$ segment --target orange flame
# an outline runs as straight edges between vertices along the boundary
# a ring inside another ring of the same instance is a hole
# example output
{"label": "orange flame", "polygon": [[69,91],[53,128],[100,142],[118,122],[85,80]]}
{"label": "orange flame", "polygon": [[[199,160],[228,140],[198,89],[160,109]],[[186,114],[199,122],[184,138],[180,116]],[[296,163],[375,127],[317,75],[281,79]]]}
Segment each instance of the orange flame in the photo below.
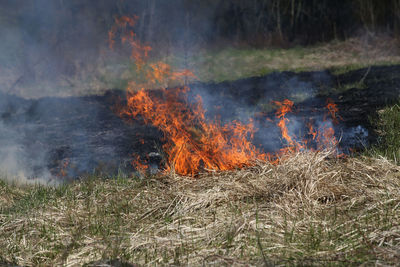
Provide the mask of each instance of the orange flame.
{"label": "orange flame", "polygon": [[338,118],[339,117],[341,119],[337,114],[339,110],[337,107],[337,106],[331,98],[328,98],[326,101],[326,107],[328,110],[334,123],[337,124],[339,123]]}
{"label": "orange flame", "polygon": [[[195,79],[195,75],[190,70],[173,71],[171,66],[161,61],[145,64],[152,47],[141,44],[137,39],[136,35],[131,28],[135,26],[138,16],[132,18],[124,17],[115,20],[115,24],[109,32],[110,47],[114,48],[117,32],[121,34],[121,44],[129,44],[132,50],[131,58],[135,61],[137,69],[146,78],[146,82],[142,83],[130,82],[127,91],[127,104],[119,108],[118,113],[125,118],[134,118],[141,117],[146,124],[151,124],[162,131],[165,143],[163,149],[166,156],[165,171],[174,170],[177,174],[194,176],[198,172],[205,170],[229,170],[252,165],[256,160],[269,161],[274,164],[279,163],[279,155],[300,150],[306,148],[307,142],[297,142],[289,133],[287,125],[290,121],[285,115],[293,111],[294,103],[286,98],[283,102],[273,101],[279,108],[276,112],[276,116],[279,120],[278,125],[281,131],[282,137],[288,145],[275,154],[264,153],[261,149],[256,148],[251,141],[256,130],[252,119],[247,124],[235,121],[225,124],[216,119],[212,121],[206,118],[200,95],[191,103],[187,98],[187,93],[190,89],[186,86],[173,89],[166,89],[170,80],[182,82],[188,78]],[[323,138],[322,144],[326,146],[337,145],[333,128],[325,129],[319,133],[309,123],[309,134],[318,142]],[[132,163],[139,171],[145,171],[149,167],[141,162],[140,156],[136,155]],[[326,106],[333,119],[337,117],[338,108],[330,99]],[[163,88],[156,94],[145,89],[157,87]]]}
{"label": "orange flame", "polygon": [[276,112],[276,115],[280,120],[278,124],[279,128],[280,128],[282,133],[282,137],[287,141],[289,146],[293,147],[295,144],[291,136],[289,135],[288,130],[286,123],[290,121],[290,120],[285,117],[287,113],[292,112],[294,104],[294,102],[287,99],[285,99],[285,100],[281,102],[277,101],[273,101],[273,103],[280,107],[279,108]]}
{"label": "orange flame", "polygon": [[108,33],[109,45],[110,49],[113,49],[115,44],[115,39],[118,32],[120,32],[120,38],[122,44],[128,43],[131,48],[131,58],[135,60],[135,64],[139,70],[144,63],[144,61],[148,56],[149,51],[151,51],[151,47],[146,45],[141,44],[139,40],[136,39],[136,35],[132,29],[136,24],[139,17],[135,15],[132,18],[127,16],[123,16],[119,18],[115,18],[115,23],[111,29]]}
{"label": "orange flame", "polygon": [[145,164],[143,164],[141,159],[140,156],[135,154],[134,157],[133,161],[132,159],[132,164],[138,172],[144,173],[149,167],[146,163],[145,161]]}
{"label": "orange flame", "polygon": [[317,130],[315,130],[313,125],[310,121],[307,125],[308,129],[309,129],[308,134],[312,136],[312,140],[315,140],[317,136],[318,133]]}
{"label": "orange flame", "polygon": [[331,127],[324,129],[323,134],[323,146],[327,148],[332,148],[336,147],[337,143],[336,137],[335,136],[335,132],[333,128]]}
{"label": "orange flame", "polygon": [[[185,87],[177,89],[162,89],[162,96],[151,95],[146,89],[157,85],[166,86],[170,80],[181,81],[185,78],[195,78],[194,74],[188,70],[175,71],[167,64],[163,62],[157,62],[146,65],[144,61],[151,49],[149,46],[144,46],[137,40],[133,31],[126,31],[127,26],[134,26],[137,17],[131,20],[124,18],[116,19],[116,24],[109,33],[110,46],[114,45],[116,33],[122,27],[121,42],[130,44],[132,51],[132,57],[136,62],[137,69],[145,73],[146,83],[142,84],[133,82],[129,84],[127,96],[127,105],[119,110],[120,115],[134,118],[139,116],[143,117],[144,122],[155,126],[163,132],[166,143],[163,148],[167,157],[166,170],[174,169],[178,173],[184,175],[193,175],[202,170],[227,170],[250,165],[257,159],[265,160],[267,156],[259,150],[249,141],[253,136],[255,129],[253,123],[243,124],[236,121],[223,125],[218,121],[210,122],[205,117],[205,111],[202,107],[202,100],[199,95],[193,104],[189,104],[185,95],[189,88]],[[133,163],[139,170],[144,168],[137,156]]]}
{"label": "orange flame", "polygon": [[151,96],[149,92],[142,90],[138,92],[129,92],[127,106],[120,114],[132,117],[142,116],[145,122],[155,126],[163,132],[166,143],[163,148],[167,156],[167,163],[166,170],[174,169],[179,174],[192,176],[202,170],[227,170],[250,165],[257,159],[265,160],[266,156],[260,151],[249,141],[252,137],[255,130],[251,121],[249,124],[243,124],[235,121],[227,125],[223,125],[217,121],[215,122],[209,122],[205,117],[204,112],[200,96],[195,103],[190,105],[185,97],[185,93],[188,87],[177,89],[163,89],[163,96]]}
{"label": "orange flame", "polygon": [[68,174],[68,169],[70,164],[70,160],[67,158],[63,160],[61,166],[59,173],[58,177],[59,176],[62,177],[66,177]]}

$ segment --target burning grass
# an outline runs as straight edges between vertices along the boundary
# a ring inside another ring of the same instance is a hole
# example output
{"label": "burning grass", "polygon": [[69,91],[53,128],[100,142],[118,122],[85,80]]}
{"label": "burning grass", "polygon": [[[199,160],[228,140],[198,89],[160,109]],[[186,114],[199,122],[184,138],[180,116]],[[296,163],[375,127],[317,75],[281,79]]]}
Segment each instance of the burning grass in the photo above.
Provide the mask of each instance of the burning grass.
{"label": "burning grass", "polygon": [[2,183],[1,191],[14,196],[7,199],[3,197],[0,218],[0,259],[22,265],[78,265],[112,259],[138,264],[215,265],[255,265],[270,264],[341,265],[378,264],[396,265],[400,263],[400,211],[400,168],[384,159],[364,158],[336,159],[329,151],[300,153],[288,156],[277,165],[261,163],[251,168],[232,171],[202,174],[200,179],[190,179],[173,174],[136,179],[117,178],[106,180],[96,177],[57,188],[48,188],[29,186],[21,188]]}
{"label": "burning grass", "polygon": [[[287,143],[283,148],[273,153],[266,153],[251,142],[257,130],[254,125],[254,118],[249,118],[247,123],[237,120],[221,124],[221,115],[215,113],[214,118],[207,118],[202,96],[198,93],[191,101],[188,93],[190,89],[187,85],[180,88],[166,88],[171,81],[187,84],[187,80],[196,79],[196,75],[187,69],[176,71],[168,64],[161,61],[154,63],[148,63],[150,46],[142,43],[136,36],[134,29],[135,24],[138,19],[138,16],[128,17],[115,18],[115,24],[109,32],[109,41],[111,50],[120,39],[121,45],[128,44],[131,51],[131,59],[135,62],[136,68],[141,74],[142,79],[131,81],[127,88],[126,103],[115,106],[115,112],[121,117],[128,121],[139,118],[145,123],[157,127],[163,134],[165,143],[163,147],[165,171],[174,170],[177,174],[194,176],[203,171],[223,171],[252,166],[257,160],[278,163],[281,155],[314,148],[307,146],[309,141],[304,135],[304,140],[300,141],[290,134],[287,125],[290,120],[285,116],[294,110],[294,102],[288,99],[281,101],[272,101],[278,108],[275,116],[280,120],[277,124],[281,131],[282,137]],[[331,126],[314,131],[313,126],[310,120],[309,125],[309,131],[319,150],[336,147],[337,143],[334,130]],[[335,124],[339,122],[336,114],[338,110],[336,104],[329,98],[326,107]],[[136,170],[143,171],[149,168],[145,159],[141,159],[138,155],[134,155],[133,164]],[[162,86],[158,93],[151,93],[149,88]],[[323,121],[328,122],[325,115]]]}
{"label": "burning grass", "polygon": [[[321,134],[327,145],[317,147],[318,151],[303,151],[302,143],[295,140],[288,134],[286,114],[293,108],[293,101],[273,102],[280,107],[276,114],[280,121],[278,125],[288,145],[274,156],[279,159],[271,162],[248,141],[254,127],[236,122],[227,125],[206,121],[200,100],[189,105],[178,92],[163,90],[165,98],[150,97],[145,89],[158,85],[165,88],[170,81],[182,81],[195,75],[186,70],[175,72],[164,62],[146,63],[149,46],[138,43],[129,27],[133,27],[136,19],[121,18],[110,32],[110,46],[115,45],[116,32],[121,31],[121,42],[130,44],[137,69],[141,71],[142,80],[129,83],[126,106],[118,107],[119,115],[132,119],[139,116],[162,131],[167,142],[163,149],[166,154],[166,170],[170,172],[149,177],[128,179],[123,177],[108,179],[93,177],[55,188],[36,186],[19,187],[4,183],[0,184],[1,199],[0,224],[0,262],[24,265],[98,265],[109,259],[141,264],[208,265],[255,265],[290,264],[319,265],[400,264],[400,258],[400,211],[400,167],[383,158],[338,158],[334,133],[325,129],[317,132],[311,126],[308,133],[314,139]],[[337,118],[337,107],[332,101],[327,101],[327,108],[334,123]],[[198,179],[190,179],[196,174]]]}

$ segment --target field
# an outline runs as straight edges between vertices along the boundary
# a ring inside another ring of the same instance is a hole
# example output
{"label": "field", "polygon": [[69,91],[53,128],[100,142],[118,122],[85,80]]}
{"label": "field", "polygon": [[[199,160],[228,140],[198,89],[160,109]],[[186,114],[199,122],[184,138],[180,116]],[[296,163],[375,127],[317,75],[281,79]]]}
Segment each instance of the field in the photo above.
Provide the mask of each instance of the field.
{"label": "field", "polygon": [[[162,60],[177,69],[187,68],[194,72],[199,82],[213,82],[232,81],[245,78],[265,75],[273,72],[290,71],[300,72],[307,71],[329,70],[335,74],[340,74],[372,65],[381,66],[399,64],[400,60],[398,40],[384,36],[350,38],[345,41],[334,41],[330,43],[323,43],[308,47],[294,47],[286,49],[278,48],[266,48],[260,49],[230,46],[226,47],[218,47],[196,48],[185,51],[181,49],[164,49],[160,54],[155,53],[151,59],[153,61]],[[18,43],[6,49],[8,55],[0,59],[0,91],[7,93],[12,93],[28,97],[85,95],[90,94],[100,94],[109,89],[125,89],[129,81],[138,79],[133,62],[124,54],[114,53],[105,46],[99,56],[82,64],[78,61],[72,62],[70,67],[76,71],[72,73],[57,73],[49,78],[49,71],[47,65],[48,58],[37,60],[33,72],[29,75],[17,68],[22,64],[23,57],[15,54],[20,50]],[[177,84],[168,84],[172,86]]]}
{"label": "field", "polygon": [[[254,167],[226,172],[204,173],[195,178],[182,177],[173,173],[127,177],[122,173],[115,177],[88,176],[74,182],[56,187],[21,184],[6,177],[0,183],[0,264],[20,265],[111,266],[165,265],[210,266],[276,266],[348,266],[371,265],[396,266],[400,264],[400,168],[397,163],[400,153],[400,112],[398,104],[381,110],[373,122],[380,137],[378,143],[365,151],[347,157],[335,158],[332,151],[306,152],[285,155],[278,165],[260,162]],[[339,74],[370,65],[391,65],[400,63],[400,58],[385,46],[362,50],[358,40],[336,42],[315,47],[268,50],[229,49],[217,51],[204,51],[189,61],[188,67],[195,69],[201,81],[217,82],[262,75],[275,71],[329,70]],[[74,88],[82,88],[80,92],[65,90],[62,94],[100,93],[102,88],[120,88],[134,75],[127,64],[125,74],[95,70],[110,75],[90,82],[77,79]],[[178,67],[186,64],[182,56],[172,56],[165,59]],[[352,84],[334,90],[345,90],[356,87]],[[87,91],[83,90],[98,82],[103,81]]]}
{"label": "field", "polygon": [[326,266],[385,265],[398,265],[400,261],[399,249],[400,227],[400,168],[384,159],[363,157],[340,159],[331,158],[328,151],[316,153],[303,153],[290,156],[277,166],[262,163],[252,168],[223,173],[205,174],[197,179],[190,179],[173,175],[138,178],[117,177],[110,179],[94,177],[56,188],[37,186],[17,186],[2,182],[0,186],[1,193],[0,258],[5,262],[23,265],[80,265],[95,266],[113,259],[123,263],[171,265],[267,265],[322,265]]}

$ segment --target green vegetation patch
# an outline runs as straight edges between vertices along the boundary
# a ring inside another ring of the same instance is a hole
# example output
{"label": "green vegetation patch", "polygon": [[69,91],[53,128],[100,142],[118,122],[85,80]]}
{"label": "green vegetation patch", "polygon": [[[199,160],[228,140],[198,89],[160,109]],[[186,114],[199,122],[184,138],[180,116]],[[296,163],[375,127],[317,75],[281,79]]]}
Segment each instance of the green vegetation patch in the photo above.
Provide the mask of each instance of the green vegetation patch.
{"label": "green vegetation patch", "polygon": [[393,160],[396,164],[400,164],[400,102],[378,111],[377,117],[370,119],[375,126],[378,137],[378,143],[370,149],[367,152],[376,157],[377,156],[382,156],[389,159]]}

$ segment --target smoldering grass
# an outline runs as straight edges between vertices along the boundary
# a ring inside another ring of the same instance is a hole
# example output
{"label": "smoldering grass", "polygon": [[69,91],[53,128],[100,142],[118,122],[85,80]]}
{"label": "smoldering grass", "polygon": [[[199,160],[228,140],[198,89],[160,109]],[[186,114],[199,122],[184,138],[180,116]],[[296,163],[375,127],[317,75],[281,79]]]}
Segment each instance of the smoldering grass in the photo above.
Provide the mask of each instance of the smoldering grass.
{"label": "smoldering grass", "polygon": [[2,197],[2,203],[8,203],[6,209],[2,209],[0,220],[0,258],[23,265],[79,265],[112,260],[148,265],[247,265],[326,265],[331,266],[369,264],[380,264],[395,265],[400,263],[400,225],[400,167],[382,158],[370,158],[366,157],[337,159],[328,151],[315,153],[311,152],[288,156],[277,166],[260,162],[255,167],[227,172],[203,173],[196,179],[190,179],[173,174],[130,179],[123,178],[109,179],[89,179],[75,182],[60,189],[47,189],[37,186],[18,187],[0,182],[0,191],[12,197]]}

